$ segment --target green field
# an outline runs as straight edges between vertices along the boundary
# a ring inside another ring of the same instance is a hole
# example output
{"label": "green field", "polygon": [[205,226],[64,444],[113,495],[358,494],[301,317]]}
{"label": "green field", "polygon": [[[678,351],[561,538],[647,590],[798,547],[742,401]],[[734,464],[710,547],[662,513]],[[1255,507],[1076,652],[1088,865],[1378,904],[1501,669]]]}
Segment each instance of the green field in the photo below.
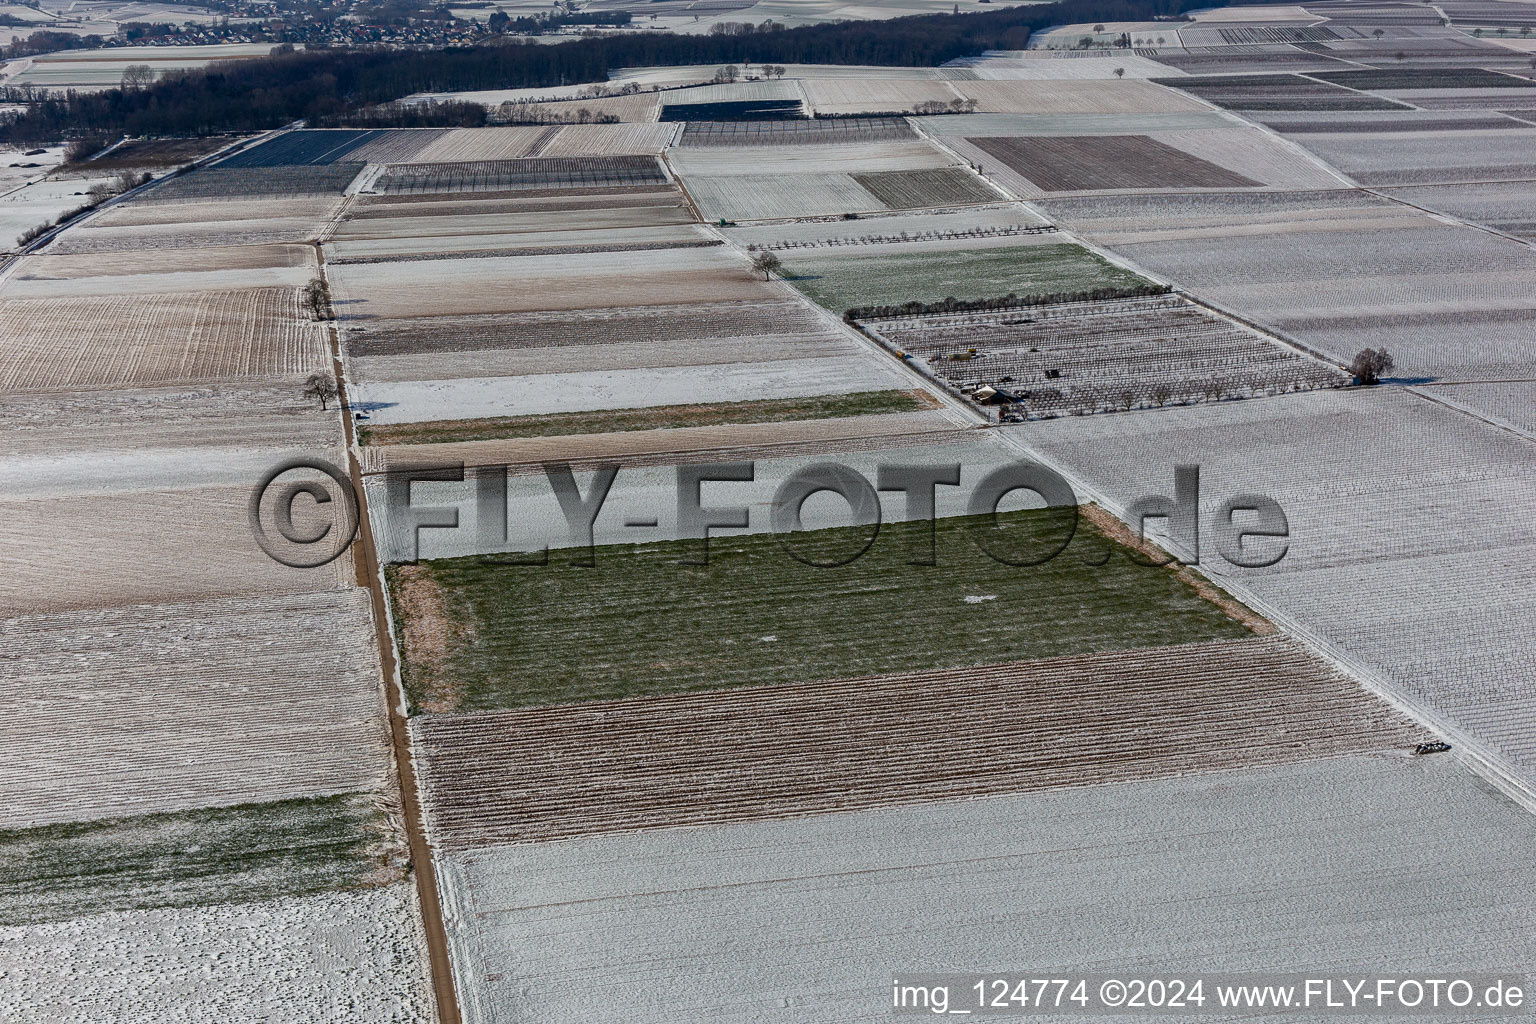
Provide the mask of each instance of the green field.
{"label": "green field", "polygon": [[[772,534],[712,539],[707,567],[681,565],[678,560],[697,551],[697,542],[601,547],[592,568],[571,567],[554,551],[547,566],[514,566],[477,556],[389,566],[388,578],[408,695],[414,711],[463,711],[534,706],[991,663],[1237,637],[1249,632],[1167,570],[1134,563],[1083,518],[1066,552],[1041,566],[1012,568],[982,553],[968,534],[979,522],[955,517],[937,522],[936,566],[910,566],[916,523],[885,527],[863,557],[837,568],[816,568],[794,560]],[[1002,514],[1000,536],[1012,545],[1044,545],[1060,528],[1058,513],[1034,512]],[[795,548],[826,562],[867,535],[857,527],[793,534]]]}
{"label": "green field", "polygon": [[785,262],[784,277],[816,302],[839,314],[853,308],[875,305],[898,305],[909,301],[936,302],[950,297],[962,300],[998,298],[1014,293],[1021,297],[1149,285],[1148,281],[1073,243],[1050,244],[974,250],[826,257],[796,257]]}
{"label": "green field", "polygon": [[0,879],[0,926],[71,919],[104,911],[239,902],[374,884],[400,877],[404,863],[384,847],[385,820],[369,796],[354,794],[43,826],[0,831],[0,859],[7,867]]}
{"label": "green field", "polygon": [[359,427],[360,443],[375,445],[444,443],[734,424],[753,424],[917,411],[935,407],[935,401],[921,391],[889,390],[814,397],[652,407],[607,411],[419,422]]}

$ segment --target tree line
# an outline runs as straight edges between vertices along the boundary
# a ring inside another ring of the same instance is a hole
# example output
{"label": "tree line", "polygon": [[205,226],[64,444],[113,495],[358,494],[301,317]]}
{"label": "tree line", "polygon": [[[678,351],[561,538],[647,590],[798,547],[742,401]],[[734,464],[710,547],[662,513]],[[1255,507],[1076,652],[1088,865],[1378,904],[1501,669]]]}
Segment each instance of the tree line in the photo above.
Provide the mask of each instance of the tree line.
{"label": "tree line", "polygon": [[275,52],[271,57],[216,64],[202,70],[167,74],[147,88],[44,96],[19,88],[0,89],[0,102],[26,104],[26,109],[0,125],[0,142],[30,145],[81,135],[197,135],[268,130],[301,119],[314,124],[338,124],[366,109],[416,93],[539,87],[606,81],[609,68],[685,64],[789,63],[930,66],[990,49],[1023,49],[1033,29],[1064,23],[1143,20],[1180,14],[1209,0],[1059,0],[1051,3],[964,14],[923,15],[878,22],[845,22],[740,34],[694,35],[646,32],[585,38],[555,45],[510,41],[428,51],[375,48]]}

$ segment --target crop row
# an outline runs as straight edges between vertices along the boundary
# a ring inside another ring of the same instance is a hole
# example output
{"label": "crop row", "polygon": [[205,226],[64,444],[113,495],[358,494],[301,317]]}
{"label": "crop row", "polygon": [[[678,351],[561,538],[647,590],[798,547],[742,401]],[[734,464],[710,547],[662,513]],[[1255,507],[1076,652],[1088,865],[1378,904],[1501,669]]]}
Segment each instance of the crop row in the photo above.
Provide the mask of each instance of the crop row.
{"label": "crop row", "polygon": [[81,296],[67,305],[47,299],[17,299],[0,304],[0,335],[7,341],[0,363],[0,391],[129,386],[186,381],[305,373],[317,367],[324,358],[323,337],[302,312],[298,289],[275,287],[230,291],[136,295]]}
{"label": "crop row", "polygon": [[816,314],[798,302],[770,301],[595,309],[560,312],[536,312],[507,315],[420,318],[393,323],[387,321],[348,330],[348,351],[357,356],[408,355],[444,352],[685,341],[694,339],[769,336],[819,336],[827,332]]}
{"label": "crop row", "polygon": [[658,119],[662,122],[688,122],[718,120],[739,121],[802,118],[806,116],[802,101],[795,99],[769,99],[752,101],[705,103],[668,103],[661,106]]}
{"label": "crop row", "polygon": [[1189,187],[1255,187],[1261,183],[1146,136],[1079,136],[1075,137],[1021,137],[973,138],[966,140],[1045,191],[1065,191],[1134,188]]}
{"label": "crop row", "polygon": [[782,240],[761,244],[748,244],[748,250],[766,249],[777,250],[845,246],[861,246],[879,244],[1000,237],[1020,235],[1035,235],[1059,231],[1055,225],[1015,225],[993,227],[976,227],[965,229],[936,229],[887,235],[870,235],[853,238],[846,237],[815,238]]}
{"label": "crop row", "polygon": [[682,147],[719,146],[773,146],[803,144],[853,144],[869,142],[900,141],[914,138],[916,134],[905,119],[894,117],[806,120],[710,121],[687,123],[677,144]]}
{"label": "crop row", "polygon": [[956,167],[912,170],[881,171],[852,174],[853,179],[890,209],[917,209],[961,205],[971,205],[999,201],[1002,197],[969,171]]}
{"label": "crop row", "polygon": [[668,179],[655,156],[630,156],[532,158],[451,163],[391,165],[379,178],[374,187],[383,194],[455,193],[558,188],[581,188],[665,184]]}
{"label": "crop row", "polygon": [[358,163],[338,162],[327,164],[270,167],[262,166],[214,166],[163,179],[136,202],[176,202],[192,200],[308,197],[320,195],[341,195],[365,165]]}

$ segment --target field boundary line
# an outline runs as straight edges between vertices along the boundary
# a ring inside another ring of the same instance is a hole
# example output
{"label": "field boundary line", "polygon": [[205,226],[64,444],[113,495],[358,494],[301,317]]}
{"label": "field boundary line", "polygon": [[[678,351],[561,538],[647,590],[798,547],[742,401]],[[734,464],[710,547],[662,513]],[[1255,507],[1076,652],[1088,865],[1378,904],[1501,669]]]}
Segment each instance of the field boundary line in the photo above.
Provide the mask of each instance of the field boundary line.
{"label": "field boundary line", "polygon": [[[1377,186],[1373,187],[1361,186],[1361,190],[1378,197],[1420,212],[1438,219],[1491,234],[1530,248],[1536,249],[1536,243],[1490,226],[1470,221],[1455,215],[1429,209],[1402,198],[1378,191],[1378,189],[1396,187],[1416,187],[1414,186]],[[1460,183],[1464,184],[1479,184],[1477,183]]]}
{"label": "field boundary line", "polygon": [[[914,132],[922,139],[960,163],[974,176],[1009,202],[1024,202],[1023,198],[1016,195],[999,181],[995,181],[976,169],[975,165],[937,137],[929,134],[917,123],[917,118],[909,116],[905,119]],[[1041,217],[1044,222],[1050,224],[1055,222],[1050,218],[1045,218],[1040,211],[1030,208],[1030,212]]]}
{"label": "field boundary line", "polygon": [[[426,840],[421,802],[405,710],[406,706],[390,617],[360,463],[350,403],[346,387],[339,331],[333,319],[327,325],[350,476],[358,504],[358,538],[361,554],[353,562],[364,569],[364,584],[370,592],[387,715],[401,792],[402,810],[415,878],[438,1024],[461,1024],[448,939],[431,847]],[[329,287],[322,244],[315,245],[320,277]],[[331,225],[338,223],[351,201],[347,197],[333,216]]]}
{"label": "field boundary line", "polygon": [[[1423,400],[1442,407],[1507,433],[1513,434],[1523,440],[1536,442],[1536,434],[1530,430],[1492,417],[1488,414],[1467,408],[1452,400],[1433,395],[1422,390],[1423,385],[1405,385],[1400,389]],[[1498,381],[1467,382],[1468,383],[1510,383]],[[1445,385],[1464,382],[1444,382]]]}
{"label": "field boundary line", "polygon": [[[1300,157],[1314,166],[1324,171],[1349,188],[1359,187],[1357,183],[1349,176],[1300,144],[1273,129],[1267,124],[1250,118],[1238,117],[1242,122],[1274,139],[1291,153]],[[1276,188],[1280,191],[1324,191],[1319,189],[1285,188]]]}
{"label": "field boundary line", "polygon": [[667,151],[672,147],[666,145],[658,155],[661,162],[667,174],[678,188],[694,217],[696,223],[708,225],[702,217],[701,211],[681,177],[670,162]]}

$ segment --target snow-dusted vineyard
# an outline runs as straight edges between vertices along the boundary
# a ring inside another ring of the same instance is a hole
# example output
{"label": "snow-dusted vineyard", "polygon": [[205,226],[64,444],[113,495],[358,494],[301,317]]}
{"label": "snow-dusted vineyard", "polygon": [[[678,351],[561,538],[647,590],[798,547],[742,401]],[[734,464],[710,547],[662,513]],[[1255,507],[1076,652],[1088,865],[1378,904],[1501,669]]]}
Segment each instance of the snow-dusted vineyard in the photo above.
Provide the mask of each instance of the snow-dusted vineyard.
{"label": "snow-dusted vineyard", "polygon": [[411,160],[423,149],[450,133],[449,129],[431,128],[379,132],[355,148],[349,150],[345,157],[348,161],[373,164],[403,162]]}
{"label": "snow-dusted vineyard", "polygon": [[[82,297],[66,306],[50,299],[21,299],[0,303],[0,335],[5,338],[4,354],[0,358],[0,391],[29,391],[132,386],[215,379],[305,374],[320,367],[326,355],[320,330],[301,319],[298,288],[271,288],[136,296],[116,295]],[[114,339],[110,348],[99,343],[103,331]]]}
{"label": "snow-dusted vineyard", "polygon": [[446,163],[420,163],[391,165],[374,181],[373,189],[385,194],[424,194],[494,192],[527,189],[565,189],[660,184],[668,180],[656,158],[647,156],[614,156],[610,157],[546,157],[523,159],[484,160]]}
{"label": "snow-dusted vineyard", "polygon": [[542,102],[518,111],[518,116],[534,120],[581,120],[583,110],[589,120],[594,114],[617,118],[620,122],[637,123],[656,122],[660,97],[655,93],[638,93],[631,95],[602,96]]}
{"label": "snow-dusted vineyard", "polygon": [[465,129],[453,130],[435,139],[408,158],[388,162],[399,163],[427,163],[505,160],[532,157],[560,131],[559,126],[519,126],[469,130]]}
{"label": "snow-dusted vineyard", "polygon": [[923,170],[871,172],[852,175],[854,181],[874,196],[886,207],[893,210],[920,209],[996,202],[1003,197],[966,169],[954,167]]}
{"label": "snow-dusted vineyard", "polygon": [[1141,80],[1031,80],[955,82],[951,85],[960,96],[977,101],[976,111],[983,113],[1010,113],[1038,115],[1174,113],[1210,110],[1208,105],[1172,90]]}
{"label": "snow-dusted vineyard", "polygon": [[272,167],[225,167],[216,165],[169,179],[137,202],[146,203],[166,203],[227,198],[242,199],[305,197],[321,195],[340,195],[362,170],[363,163],[341,163]]}
{"label": "snow-dusted vineyard", "polygon": [[[11,617],[35,612],[188,601],[229,595],[260,596],[334,590],[353,586],[351,560],[341,559],[316,569],[296,569],[275,562],[256,545],[246,514],[252,484],[279,456],[250,451],[237,458],[230,451],[213,461],[204,452],[188,459],[182,476],[158,483],[164,490],[119,491],[132,484],[137,462],[127,458],[120,474],[98,470],[100,493],[81,493],[81,480],[87,488],[97,477],[75,475],[75,490],[3,501],[0,566],[6,576],[0,590],[0,615]],[[44,461],[39,465],[23,465],[17,478],[28,483],[44,469],[60,470]],[[226,486],[195,486],[199,470],[223,475]],[[153,476],[138,485],[155,488]]]}
{"label": "snow-dusted vineyard", "polygon": [[852,117],[830,120],[769,120],[734,122],[715,121],[686,123],[677,141],[680,147],[722,146],[726,147],[872,143],[898,141],[916,138],[907,119],[892,117]]}
{"label": "snow-dusted vineyard", "polygon": [[914,110],[918,104],[936,102],[947,104],[963,97],[945,82],[910,79],[843,78],[813,79],[803,81],[802,86],[810,106],[816,115],[880,114]]}
{"label": "snow-dusted vineyard", "polygon": [[294,243],[310,240],[317,236],[322,225],[318,218],[302,217],[280,217],[241,221],[218,221],[216,211],[206,211],[212,214],[206,221],[200,216],[197,221],[138,227],[92,227],[88,225],[67,233],[48,247],[47,252],[58,254],[80,254],[155,251],[278,243]]}
{"label": "snow-dusted vineyard", "polygon": [[[273,268],[313,268],[315,264],[314,249],[308,246],[287,244],[230,245],[208,248],[170,249],[155,256],[154,269],[160,274],[184,272],[245,271]],[[101,276],[143,275],[147,267],[142,253],[131,251],[58,255],[51,248],[44,253],[23,257],[14,275],[17,281],[34,280],[78,279]],[[7,289],[7,297],[15,293]]]}
{"label": "snow-dusted vineyard", "polygon": [[672,143],[678,131],[676,124],[632,123],[624,124],[569,125],[560,128],[558,132],[537,154],[542,157],[601,157],[631,155],[654,155]]}
{"label": "snow-dusted vineyard", "polygon": [[1408,203],[1522,237],[1529,241],[1536,241],[1536,185],[1529,181],[1394,188],[1383,190],[1389,196]]}
{"label": "snow-dusted vineyard", "polygon": [[897,242],[918,248],[930,242],[953,248],[974,247],[994,238],[999,245],[1013,244],[1009,239],[1028,238],[1032,233],[1049,234],[1056,228],[1021,204],[1000,202],[981,209],[911,212],[861,217],[856,225],[837,221],[808,221],[725,228],[722,233],[737,245],[749,250],[756,248],[786,249],[831,247],[848,249]]}
{"label": "snow-dusted vineyard", "polygon": [[1048,214],[1194,293],[1261,322],[1343,363],[1364,347],[1386,346],[1395,356],[1397,377],[1461,380],[1530,376],[1528,333],[1536,311],[1530,306],[1528,282],[1536,269],[1536,256],[1520,242],[1449,222],[1403,205],[1349,191],[1314,193],[1052,200],[1042,204]]}
{"label": "snow-dusted vineyard", "polygon": [[1348,374],[1177,297],[1172,295],[1092,302],[1060,303],[993,312],[907,317],[860,321],[865,330],[920,362],[927,371],[966,394],[986,386],[1021,399],[1023,415],[1034,417],[1118,411],[1278,394],[1348,384]]}
{"label": "snow-dusted vineyard", "polygon": [[685,185],[705,220],[761,220],[826,216],[885,210],[885,204],[855,181],[851,175],[840,173],[800,173],[794,174],[739,175],[685,178]]}
{"label": "snow-dusted vineyard", "polygon": [[1019,137],[971,138],[965,140],[1031,183],[1041,192],[1168,188],[1251,187],[1260,183],[1166,145],[1148,136],[1128,136],[1023,138]]}
{"label": "snow-dusted vineyard", "polygon": [[1207,564],[1224,584],[1259,599],[1260,605],[1423,710],[1520,774],[1536,766],[1536,745],[1530,740],[1531,698],[1509,682],[1536,656],[1528,632],[1517,628],[1536,606],[1528,580],[1533,536],[1526,510],[1536,501],[1536,472],[1531,469],[1528,440],[1430,400],[1437,389],[1426,389],[1426,398],[1399,390],[1312,393],[1257,402],[1225,403],[1120,417],[1069,418],[1005,428],[1024,444],[1118,504],[1147,493],[1168,493],[1175,463],[1200,465],[1202,513],[1208,515],[1226,496],[1240,492],[1267,494],[1282,503],[1292,535],[1285,559],[1269,570],[1235,570],[1208,555]]}
{"label": "snow-dusted vineyard", "polygon": [[1307,136],[1304,145],[1362,184],[1371,186],[1427,184],[1442,182],[1469,183],[1536,178],[1536,128],[1523,131],[1497,130],[1478,131],[1343,133]]}
{"label": "snow-dusted vineyard", "polygon": [[[371,628],[366,594],[352,590],[211,600],[193,603],[113,607],[6,619],[0,639],[4,743],[13,750],[0,769],[8,796],[0,828],[380,789],[388,782],[387,746],[376,660],[368,657]],[[327,643],[340,636],[350,645]]]}
{"label": "snow-dusted vineyard", "polygon": [[330,268],[329,275],[343,320],[498,313],[747,300],[771,297],[775,292],[742,261],[716,247],[653,250],[644,254],[644,273],[638,272],[634,253],[614,252],[535,257],[482,257],[435,261],[341,265]]}
{"label": "snow-dusted vineyard", "polygon": [[281,218],[321,222],[339,206],[339,200],[331,197],[296,197],[285,199],[243,199],[222,197],[217,199],[169,204],[132,202],[113,206],[94,215],[86,225],[73,228],[48,248],[49,252],[75,235],[108,227],[134,227],[260,221]]}
{"label": "snow-dusted vineyard", "polygon": [[[699,825],[1223,770],[1386,748],[1407,750],[1427,735],[1286,639],[1251,639],[891,676],[479,715],[426,716],[412,726],[424,758],[423,780],[432,814],[429,831],[438,847],[451,850],[660,826]],[[773,729],[742,731],[743,721],[772,721]],[[975,759],[988,750],[988,772],[975,773]],[[1291,735],[1302,728],[1309,736],[1303,747]],[[1058,727],[1068,707],[1073,728]]]}
{"label": "snow-dusted vineyard", "polygon": [[[1241,971],[1261,963],[1299,972],[1316,962],[1388,966],[1408,956],[1492,971],[1509,958],[1536,955],[1529,933],[1513,922],[1536,912],[1532,891],[1516,881],[1536,869],[1530,817],[1451,759],[1364,755],[1216,775],[769,821],[484,848],[444,858],[444,900],[457,921],[453,949],[461,988],[477,993],[476,1020],[501,1024],[532,1018],[630,1024],[668,1024],[681,1004],[718,1006],[717,1021],[752,1024],[786,1011],[806,1019],[875,1022],[891,1018],[888,989],[871,987],[872,970],[887,987],[890,965],[985,964],[1003,949],[1027,949],[1043,963],[1180,963],[1180,971]],[[1426,817],[1447,835],[1430,884],[1405,897],[1395,879],[1423,878]],[[622,1007],[607,999],[616,973],[635,980]],[[1425,917],[1458,924],[1424,931]]]}
{"label": "snow-dusted vineyard", "polygon": [[242,383],[220,382],[141,389],[18,393],[0,396],[0,456],[55,456],[64,451],[103,452],[161,448],[256,448],[325,450],[337,446],[332,418],[302,396],[290,381],[255,380]]}
{"label": "snow-dusted vineyard", "polygon": [[771,301],[526,313],[516,317],[490,316],[449,317],[370,323],[364,331],[348,332],[349,371],[360,384],[384,381],[412,381],[528,374],[570,374],[595,371],[820,358],[854,354],[855,344],[798,303]]}
{"label": "snow-dusted vineyard", "polygon": [[1080,135],[1153,134],[1161,132],[1233,127],[1237,122],[1230,116],[1217,111],[1192,111],[1177,113],[1108,114],[966,114],[913,118],[914,122],[927,134],[942,137],[948,142],[949,137],[1064,136]]}
{"label": "snow-dusted vineyard", "polygon": [[463,460],[466,466],[506,466],[514,476],[540,475],[546,462],[564,461],[576,472],[590,472],[605,462],[620,461],[626,467],[664,467],[731,458],[781,458],[799,453],[839,455],[879,448],[898,450],[900,445],[938,444],[963,434],[963,428],[949,415],[935,410],[927,411],[697,427],[669,428],[446,443],[369,445],[362,453],[363,472],[370,474],[441,459]]}
{"label": "snow-dusted vineyard", "polygon": [[0,928],[0,976],[7,983],[0,1003],[14,1019],[62,1024],[97,1024],[104,1020],[146,1019],[169,1024],[204,1024],[209,1020],[267,1022],[321,1019],[339,1024],[430,1024],[437,1019],[431,1006],[418,908],[413,887],[402,882],[385,888],[199,908],[115,912],[54,924]]}

